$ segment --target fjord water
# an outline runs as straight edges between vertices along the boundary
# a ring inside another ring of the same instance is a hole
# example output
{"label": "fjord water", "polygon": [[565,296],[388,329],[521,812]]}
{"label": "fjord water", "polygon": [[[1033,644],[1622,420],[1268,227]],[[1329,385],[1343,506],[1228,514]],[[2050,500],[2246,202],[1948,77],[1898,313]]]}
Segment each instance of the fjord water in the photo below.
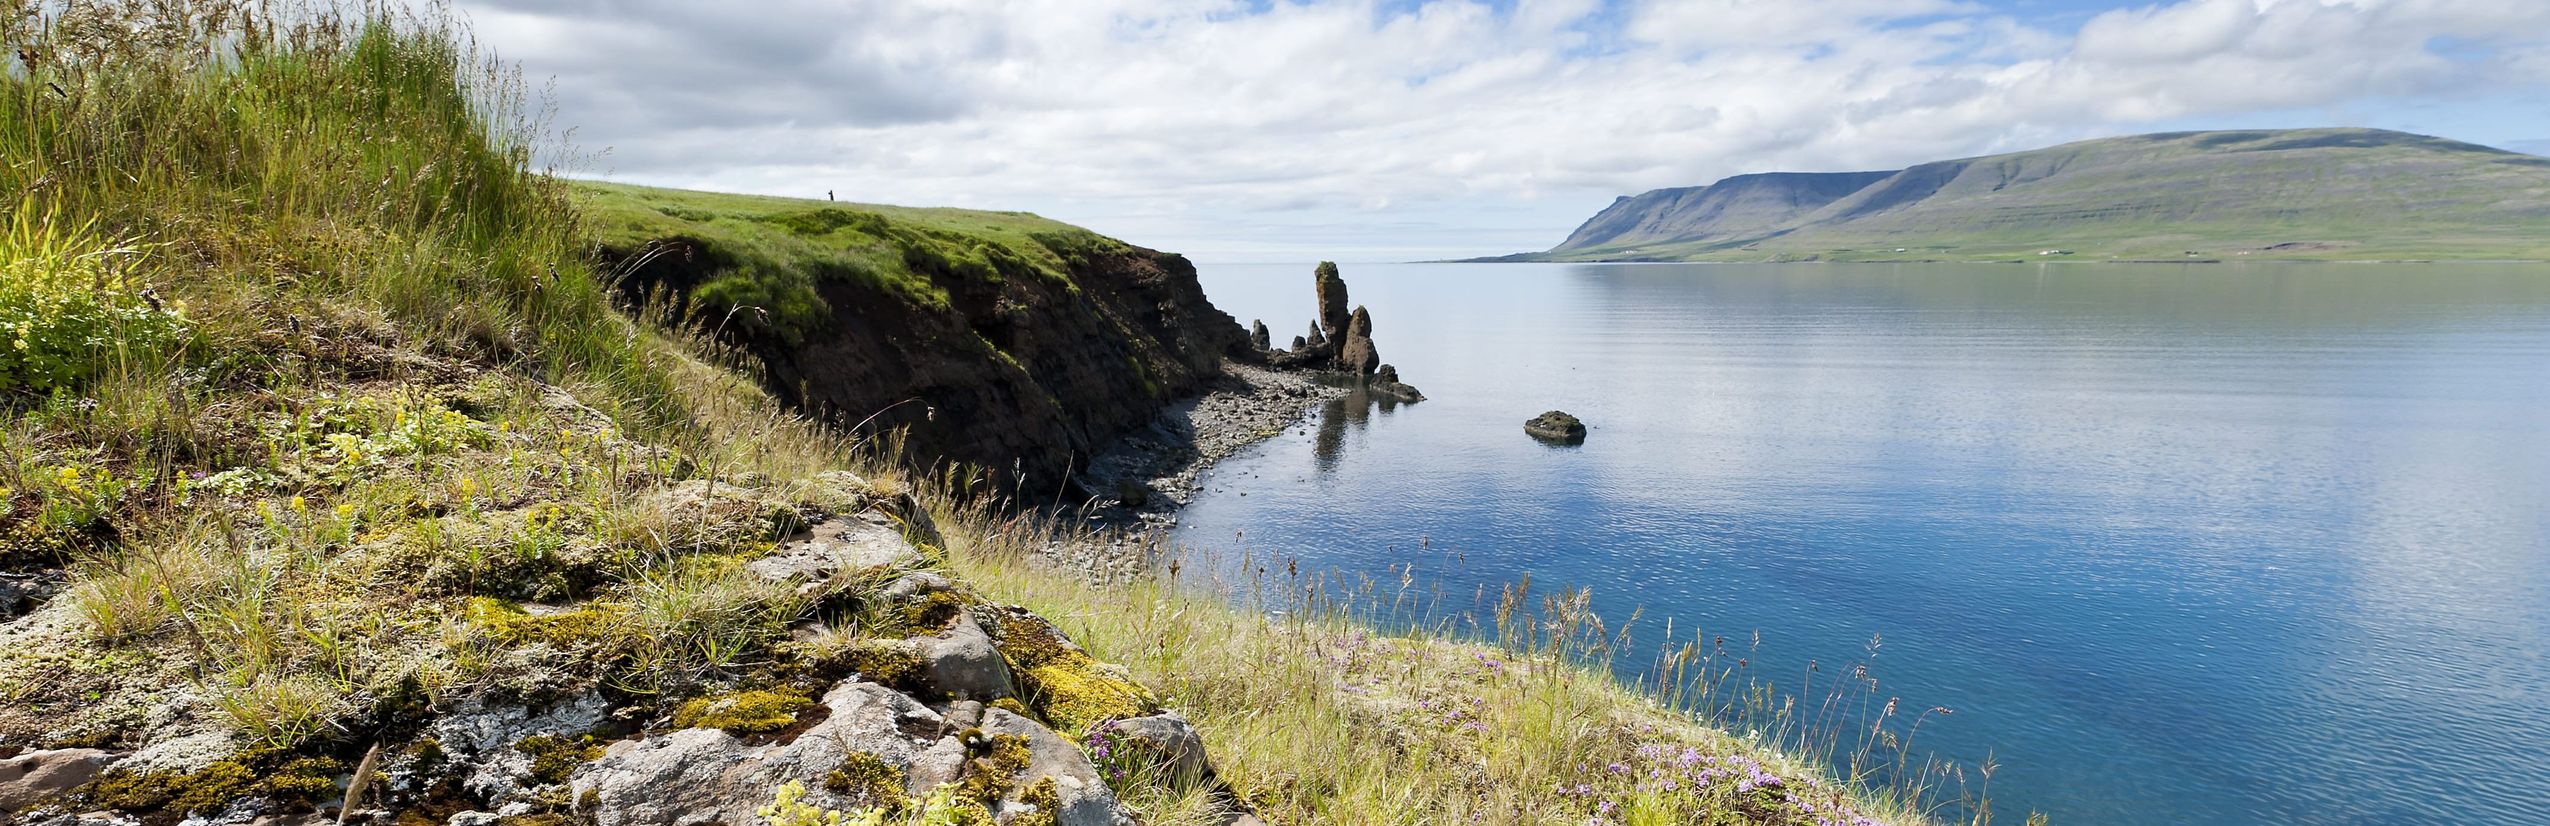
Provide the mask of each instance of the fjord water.
{"label": "fjord water", "polygon": [[[1398,583],[1397,564],[1458,602],[1531,574],[1538,588],[1585,585],[1614,619],[1642,607],[1650,643],[1666,619],[1760,645],[1751,668],[1793,690],[1809,663],[1856,663],[1877,634],[1879,694],[1956,711],[1924,722],[1915,750],[2002,764],[1989,789],[2002,821],[2042,809],[2058,824],[2550,823],[2550,268],[2518,265],[1444,265],[1347,266],[1355,301],[1372,307],[1380,353],[1432,398],[1416,406],[1338,405],[1211,471],[1179,534],[1198,554],[1296,557],[1304,567]],[[1263,317],[1285,342],[1313,317],[1309,265],[1201,267],[1209,296],[1243,322]],[[1522,420],[1552,407],[1579,414],[1593,429],[1582,448],[1547,448],[1521,433]]]}

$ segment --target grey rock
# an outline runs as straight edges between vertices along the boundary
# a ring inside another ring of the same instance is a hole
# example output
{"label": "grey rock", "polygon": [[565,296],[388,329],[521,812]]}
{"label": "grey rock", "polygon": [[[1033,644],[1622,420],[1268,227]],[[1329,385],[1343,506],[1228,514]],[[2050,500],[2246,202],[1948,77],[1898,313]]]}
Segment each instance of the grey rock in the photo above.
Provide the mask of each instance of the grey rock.
{"label": "grey rock", "polygon": [[1307,338],[1300,336],[1294,336],[1290,350],[1297,352],[1307,350],[1309,345]]}
{"label": "grey rock", "polygon": [[452,815],[446,822],[446,826],[495,826],[501,821],[502,817],[494,813],[475,811],[466,811]]}
{"label": "grey rock", "polygon": [[[538,783],[532,774],[533,757],[514,748],[522,740],[536,736],[572,737],[592,732],[603,725],[611,708],[600,694],[586,693],[538,710],[519,705],[489,703],[476,696],[459,702],[451,712],[436,720],[429,730],[446,754],[447,765],[468,767],[468,773],[461,781],[462,789],[482,804],[497,805],[515,801]],[[394,785],[404,787],[421,781],[412,766],[394,766],[389,773]]]}
{"label": "grey rock", "polygon": [[[601,826],[703,826],[760,822],[754,811],[768,804],[776,788],[792,781],[805,785],[807,804],[848,811],[860,803],[824,788],[823,779],[855,752],[869,754],[905,773],[907,793],[919,795],[962,776],[970,762],[964,745],[950,734],[949,721],[914,699],[872,682],[853,680],[836,685],[822,700],[831,715],[791,741],[753,745],[717,729],[691,729],[611,745],[603,758],[579,770],[570,782],[578,814]],[[1030,720],[975,704],[965,708],[981,715],[984,732],[1025,737],[1030,755],[1028,768],[1008,779],[1013,794],[1051,776],[1062,805],[1057,820],[1069,826],[1112,826],[1123,813],[1086,756],[1070,741]],[[999,808],[1012,818],[1029,808],[1012,799]]]}
{"label": "grey rock", "polygon": [[271,804],[263,799],[251,797],[234,801],[226,808],[212,814],[196,814],[178,821],[177,826],[248,826],[273,818],[268,813]]}
{"label": "grey rock", "polygon": [[1562,411],[1552,410],[1526,421],[1524,430],[1530,435],[1545,442],[1565,444],[1581,444],[1586,438],[1587,428],[1578,418]]}
{"label": "grey rock", "polygon": [[895,580],[880,593],[888,602],[903,603],[925,595],[955,590],[955,584],[942,574],[924,571],[908,574]]}
{"label": "grey rock", "polygon": [[99,811],[74,814],[62,814],[43,820],[34,822],[33,826],[140,826],[141,821],[136,817],[118,812]]}
{"label": "grey rock", "polygon": [[116,755],[94,748],[29,752],[0,762],[0,814],[25,811],[54,799],[91,781],[116,759]]}
{"label": "grey rock", "polygon": [[570,781],[579,812],[601,826],[698,826],[759,823],[755,810],[768,804],[777,787],[794,780],[808,787],[807,803],[845,811],[856,804],[824,788],[822,780],[854,751],[867,753],[908,772],[943,739],[944,719],[916,700],[874,683],[852,680],[836,685],[822,700],[831,715],[790,742],[752,745],[717,729],[691,729],[611,745],[601,759],[579,770]]}
{"label": "grey rock", "polygon": [[236,734],[221,729],[178,734],[155,740],[138,751],[115,762],[110,768],[143,774],[154,773],[189,774],[236,755],[245,745]]}
{"label": "grey rock", "polygon": [[983,703],[969,700],[962,700],[951,703],[945,711],[945,720],[949,729],[958,731],[978,727],[981,723],[984,711],[987,707]]}
{"label": "grey rock", "polygon": [[956,620],[937,636],[915,639],[922,664],[917,679],[922,689],[940,699],[989,701],[1014,696],[1013,677],[1003,656],[969,612],[959,612]]}
{"label": "grey rock", "polygon": [[1271,333],[1262,320],[1256,320],[1252,322],[1250,333],[1252,345],[1258,351],[1266,351],[1272,349]]}
{"label": "grey rock", "polygon": [[7,621],[33,612],[60,589],[60,575],[58,571],[39,574],[16,574],[0,572],[0,621]]}
{"label": "grey rock", "polygon": [[1059,826],[1108,826],[1114,822],[1118,807],[1112,793],[1100,778],[1096,766],[1077,745],[1041,725],[1002,709],[987,709],[981,729],[988,734],[1018,736],[1026,739],[1030,757],[1030,765],[1013,780],[1022,786],[1048,776],[1055,780],[1061,810],[1054,813]]}
{"label": "grey rock", "polygon": [[248,826],[334,826],[335,820],[318,814],[310,813],[298,814],[272,814],[261,816],[249,822]]}
{"label": "grey rock", "polygon": [[1175,712],[1165,712],[1157,715],[1116,721],[1109,724],[1111,733],[1136,756],[1164,769],[1168,777],[1181,784],[1200,782],[1212,777],[1213,771],[1203,740],[1191,723]]}
{"label": "grey rock", "polygon": [[746,564],[745,569],[772,582],[795,582],[811,588],[819,588],[841,573],[917,566],[923,562],[920,552],[894,527],[865,519],[837,518],[821,522],[780,545],[771,555]]}
{"label": "grey rock", "polygon": [[[964,744],[955,734],[939,739],[921,752],[905,770],[907,786],[912,789],[929,789],[960,780],[971,758]],[[960,731],[973,726],[959,727],[951,725],[950,729]]]}

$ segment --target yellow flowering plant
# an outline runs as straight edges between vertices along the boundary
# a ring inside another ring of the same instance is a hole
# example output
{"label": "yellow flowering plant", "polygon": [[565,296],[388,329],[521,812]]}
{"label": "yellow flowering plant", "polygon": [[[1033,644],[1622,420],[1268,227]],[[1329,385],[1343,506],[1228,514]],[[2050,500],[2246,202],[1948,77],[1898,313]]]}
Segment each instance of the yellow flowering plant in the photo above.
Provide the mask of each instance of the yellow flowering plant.
{"label": "yellow flowering plant", "polygon": [[0,390],[45,393],[78,388],[114,364],[175,353],[185,341],[188,328],[177,307],[161,299],[133,276],[130,265],[138,250],[104,241],[89,227],[65,228],[47,211],[38,209],[29,198],[21,201],[0,229]]}

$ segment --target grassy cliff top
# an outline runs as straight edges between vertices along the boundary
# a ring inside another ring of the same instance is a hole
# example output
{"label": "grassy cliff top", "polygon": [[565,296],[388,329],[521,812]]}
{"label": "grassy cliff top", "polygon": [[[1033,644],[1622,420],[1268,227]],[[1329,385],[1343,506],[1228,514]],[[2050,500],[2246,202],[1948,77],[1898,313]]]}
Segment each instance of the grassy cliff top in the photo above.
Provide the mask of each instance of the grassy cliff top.
{"label": "grassy cliff top", "polygon": [[1843,189],[1807,186],[1849,176],[1747,176],[1696,190],[1660,190],[1616,203],[1555,251],[1515,257],[1520,260],[2143,260],[2391,260],[2550,259],[2550,159],[2431,137],[2366,128],[2166,133],[2095,140],[2024,152],[1922,164]]}
{"label": "grassy cliff top", "polygon": [[919,311],[945,311],[950,302],[946,284],[1020,277],[1048,278],[1069,285],[1071,264],[1078,257],[1127,249],[1124,244],[1089,231],[1027,213],[890,206],[677,190],[598,182],[574,182],[570,188],[593,239],[609,258],[626,261],[654,253],[711,257],[700,265],[702,283],[688,286],[704,312],[722,313],[740,305],[766,309],[783,337],[799,338],[817,328],[829,311],[817,294],[817,285],[825,279],[856,279],[905,298]]}
{"label": "grassy cliff top", "polygon": [[[1027,215],[837,205],[563,182],[535,171],[519,83],[469,50],[440,18],[299,8],[279,18],[257,2],[72,3],[57,16],[0,19],[0,43],[23,60],[0,84],[0,326],[0,587],[36,583],[33,612],[0,617],[0,751],[95,748],[129,760],[73,793],[80,811],[117,808],[163,824],[259,798],[277,815],[341,801],[371,758],[429,775],[447,752],[426,730],[462,706],[604,697],[614,720],[591,740],[499,743],[549,789],[509,824],[564,824],[584,805],[557,783],[609,739],[702,724],[759,734],[787,711],[724,717],[703,712],[863,674],[884,678],[901,660],[858,659],[921,628],[873,610],[874,576],[841,577],[812,592],[747,570],[818,519],[876,519],[923,544],[916,563],[974,581],[968,592],[1036,607],[1121,670],[1047,650],[1011,662],[1045,688],[1013,705],[1073,734],[1092,731],[1090,687],[1128,696],[1136,674],[1201,723],[1226,789],[1136,773],[1107,780],[1149,823],[1218,824],[1235,801],[1284,823],[1427,822],[1446,812],[1493,822],[1806,823],[1842,807],[1919,820],[1763,740],[1733,738],[1662,698],[1621,686],[1565,639],[1456,641],[1370,633],[1344,611],[1286,625],[1170,580],[1097,588],[1028,558],[1055,535],[1049,523],[869,461],[864,447],[779,405],[703,338],[628,315],[613,302],[611,264],[588,251],[694,233],[809,269],[753,271],[737,289],[787,289],[789,278],[1065,277],[1061,262],[1111,241]],[[470,806],[456,776],[422,777],[416,788],[373,787],[395,822],[439,822]],[[844,650],[814,651],[795,632],[821,622]],[[1680,772],[1672,790],[1625,767]],[[750,706],[798,709],[804,696]]]}

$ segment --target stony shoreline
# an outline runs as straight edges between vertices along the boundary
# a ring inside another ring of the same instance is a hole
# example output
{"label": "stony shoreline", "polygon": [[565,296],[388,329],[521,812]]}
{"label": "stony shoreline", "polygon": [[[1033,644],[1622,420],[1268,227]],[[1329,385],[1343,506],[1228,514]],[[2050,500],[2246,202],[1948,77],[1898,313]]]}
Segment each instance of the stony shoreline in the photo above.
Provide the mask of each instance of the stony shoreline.
{"label": "stony shoreline", "polygon": [[1176,524],[1176,513],[1202,492],[1196,479],[1214,464],[1301,423],[1322,405],[1346,396],[1349,390],[1321,382],[1316,371],[1274,368],[1234,362],[1225,364],[1226,376],[1203,394],[1168,407],[1149,426],[1118,441],[1073,479],[1092,497],[1067,514],[1089,531],[1061,537],[1040,552],[1052,568],[1073,572],[1099,583],[1124,582],[1149,572],[1160,557],[1166,532]]}
{"label": "stony shoreline", "polygon": [[1321,405],[1347,395],[1347,389],[1322,383],[1314,372],[1229,363],[1224,378],[1204,394],[1166,408],[1149,427],[1126,437],[1096,458],[1076,480],[1099,500],[1101,510],[1116,509],[1165,528],[1174,512],[1198,495],[1197,477],[1215,463],[1298,424]]}

